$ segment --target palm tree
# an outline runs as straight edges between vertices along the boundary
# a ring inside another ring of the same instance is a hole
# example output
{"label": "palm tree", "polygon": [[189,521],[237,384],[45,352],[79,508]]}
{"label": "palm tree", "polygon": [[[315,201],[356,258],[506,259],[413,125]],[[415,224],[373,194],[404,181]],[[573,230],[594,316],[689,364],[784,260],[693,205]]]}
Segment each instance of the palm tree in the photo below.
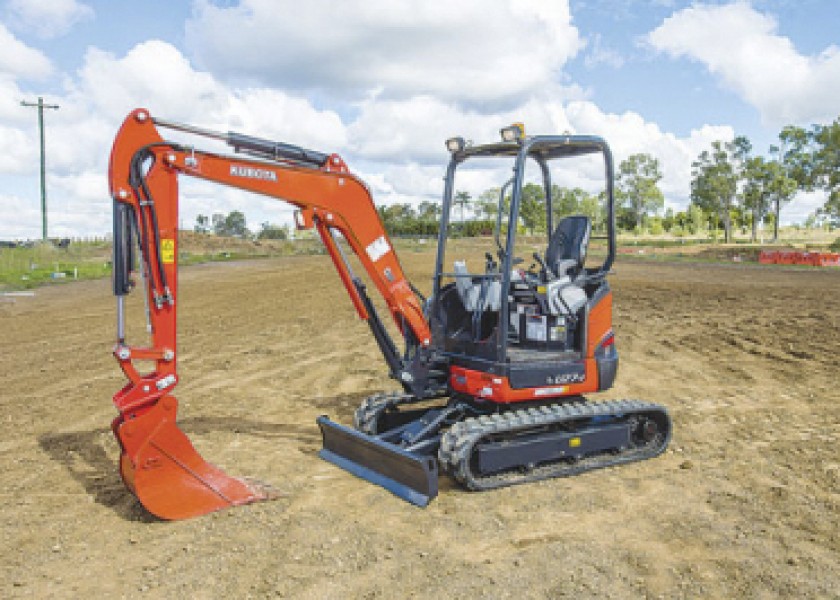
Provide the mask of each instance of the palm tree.
{"label": "palm tree", "polygon": [[460,207],[461,218],[460,219],[461,223],[465,222],[464,221],[464,210],[465,206],[469,206],[471,203],[471,197],[469,193],[465,191],[457,191],[454,198],[454,203]]}

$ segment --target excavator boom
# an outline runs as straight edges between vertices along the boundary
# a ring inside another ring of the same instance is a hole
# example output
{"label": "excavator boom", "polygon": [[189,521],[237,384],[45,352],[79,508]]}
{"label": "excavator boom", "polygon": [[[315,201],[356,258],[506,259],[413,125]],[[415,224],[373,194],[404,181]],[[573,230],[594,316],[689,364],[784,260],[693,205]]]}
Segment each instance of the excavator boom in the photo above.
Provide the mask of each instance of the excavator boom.
{"label": "excavator boom", "polygon": [[[171,393],[178,381],[176,326],[178,291],[178,176],[192,176],[274,198],[297,206],[297,227],[317,230],[360,317],[369,323],[394,378],[415,381],[401,374],[406,366],[365,292],[364,283],[353,273],[335,237],[342,235],[384,300],[393,319],[409,345],[420,351],[430,343],[430,333],[417,296],[408,282],[380,220],[366,185],[350,173],[341,157],[234,133],[223,134],[153,118],[146,109],[135,110],[126,118],[114,142],[109,169],[110,190],[114,203],[114,291],[117,298],[117,344],[113,352],[129,382],[112,399],[119,412],[112,427],[121,447],[120,472],[126,484],[150,512],[164,519],[178,519],[274,497],[274,491],[267,486],[229,476],[203,459],[176,424],[177,401]],[[131,345],[126,338],[124,299],[134,285],[135,272],[144,280],[151,341],[148,346]],[[159,133],[165,128],[221,140],[247,158],[207,152],[166,140]],[[341,445],[341,428],[324,419],[321,425],[326,446]],[[408,456],[398,471],[415,470],[423,478],[427,465]],[[135,361],[153,361],[154,368],[145,374],[139,371]]]}

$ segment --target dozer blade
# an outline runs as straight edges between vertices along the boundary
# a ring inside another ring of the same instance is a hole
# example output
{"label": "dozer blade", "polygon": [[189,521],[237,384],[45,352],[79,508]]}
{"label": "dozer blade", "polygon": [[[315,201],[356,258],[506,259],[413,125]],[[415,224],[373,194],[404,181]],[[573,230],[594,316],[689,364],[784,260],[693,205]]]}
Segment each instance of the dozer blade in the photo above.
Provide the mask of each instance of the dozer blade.
{"label": "dozer blade", "polygon": [[322,432],[323,448],[319,453],[320,457],[361,478],[383,487],[399,497],[417,506],[424,507],[438,494],[438,466],[435,456],[415,455],[395,445],[331,421],[325,416],[321,416],[316,420]]}
{"label": "dozer blade", "polygon": [[148,511],[157,517],[168,520],[186,519],[227,508],[279,497],[276,491],[256,481],[249,481],[229,476],[203,459],[176,423],[177,402],[173,396],[166,396],[148,411],[133,419],[117,418],[112,426],[121,446],[120,471],[123,481]]}

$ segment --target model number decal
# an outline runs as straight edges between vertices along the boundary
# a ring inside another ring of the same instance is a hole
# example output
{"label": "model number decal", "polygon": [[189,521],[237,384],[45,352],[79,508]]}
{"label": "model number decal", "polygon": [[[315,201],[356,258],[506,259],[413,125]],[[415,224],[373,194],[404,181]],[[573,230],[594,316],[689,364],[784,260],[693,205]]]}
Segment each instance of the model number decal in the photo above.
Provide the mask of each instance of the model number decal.
{"label": "model number decal", "polygon": [[580,373],[565,373],[554,376],[550,376],[546,378],[546,383],[550,385],[562,384],[579,383],[585,381],[585,375]]}
{"label": "model number decal", "polygon": [[233,176],[272,181],[277,181],[277,176],[276,172],[268,169],[241,166],[237,165],[230,165],[230,175]]}

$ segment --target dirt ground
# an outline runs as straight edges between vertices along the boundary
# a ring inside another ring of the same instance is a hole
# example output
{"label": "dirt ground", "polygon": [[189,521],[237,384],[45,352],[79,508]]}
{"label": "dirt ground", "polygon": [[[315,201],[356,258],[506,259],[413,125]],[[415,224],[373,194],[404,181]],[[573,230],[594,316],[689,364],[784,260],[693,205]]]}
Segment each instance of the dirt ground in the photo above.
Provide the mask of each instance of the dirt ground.
{"label": "dirt ground", "polygon": [[[352,410],[366,395],[393,388],[365,324],[357,320],[327,257],[311,256],[189,267],[182,271],[179,321],[181,425],[205,457],[233,474],[255,476],[282,489],[283,498],[181,522],[162,522],[148,516],[124,488],[117,472],[118,449],[108,425],[116,413],[109,398],[125,382],[110,352],[114,337],[114,303],[105,280],[38,289],[36,296],[0,303],[0,597],[105,597],[496,598],[683,597],[698,598],[840,597],[840,392],[837,385],[840,313],[840,272],[733,265],[682,265],[619,261],[614,278],[617,340],[621,361],[617,386],[601,398],[640,398],[669,407],[676,428],[670,450],[657,459],[575,477],[482,493],[469,493],[442,477],[440,497],[421,510],[320,460],[316,416],[326,413],[348,424]],[[430,253],[409,252],[402,257],[411,279],[422,284],[433,262]]]}

